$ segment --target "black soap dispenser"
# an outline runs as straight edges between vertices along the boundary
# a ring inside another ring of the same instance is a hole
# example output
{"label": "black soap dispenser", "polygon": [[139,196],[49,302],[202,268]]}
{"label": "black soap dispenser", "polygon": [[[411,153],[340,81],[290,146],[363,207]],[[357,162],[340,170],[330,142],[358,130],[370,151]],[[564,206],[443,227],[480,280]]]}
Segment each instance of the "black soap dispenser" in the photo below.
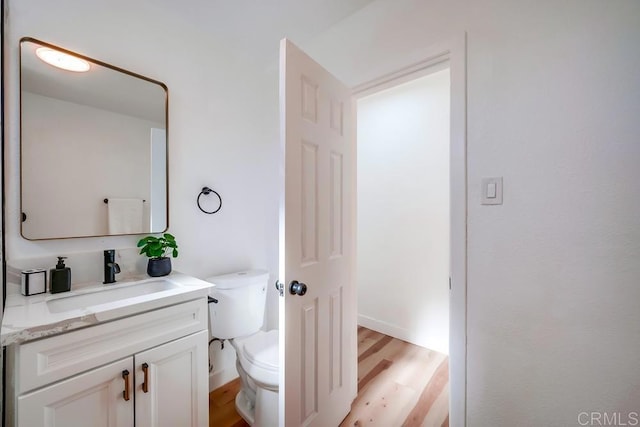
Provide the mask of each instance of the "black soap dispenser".
{"label": "black soap dispenser", "polygon": [[58,256],[58,261],[55,268],[50,270],[50,293],[57,293],[70,291],[71,285],[71,271],[69,267],[65,266],[64,261],[67,257],[62,257]]}

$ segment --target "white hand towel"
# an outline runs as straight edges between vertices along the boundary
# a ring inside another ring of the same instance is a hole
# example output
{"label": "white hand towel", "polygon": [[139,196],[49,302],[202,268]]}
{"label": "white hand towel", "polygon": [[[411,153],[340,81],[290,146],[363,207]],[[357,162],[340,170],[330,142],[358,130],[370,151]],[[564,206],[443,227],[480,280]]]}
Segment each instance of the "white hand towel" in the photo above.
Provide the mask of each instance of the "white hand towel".
{"label": "white hand towel", "polygon": [[143,232],[143,199],[109,198],[108,203],[108,224],[109,234],[131,234]]}

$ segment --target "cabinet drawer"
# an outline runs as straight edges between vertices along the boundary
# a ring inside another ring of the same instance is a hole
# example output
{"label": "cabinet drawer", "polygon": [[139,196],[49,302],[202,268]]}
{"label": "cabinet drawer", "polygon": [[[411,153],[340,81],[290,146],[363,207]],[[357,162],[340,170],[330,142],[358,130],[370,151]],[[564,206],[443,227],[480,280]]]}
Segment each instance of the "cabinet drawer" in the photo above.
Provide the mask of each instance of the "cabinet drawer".
{"label": "cabinet drawer", "polygon": [[17,350],[17,393],[21,394],[42,386],[94,368],[112,361],[207,328],[207,306],[206,299],[200,299],[109,322],[21,345]]}

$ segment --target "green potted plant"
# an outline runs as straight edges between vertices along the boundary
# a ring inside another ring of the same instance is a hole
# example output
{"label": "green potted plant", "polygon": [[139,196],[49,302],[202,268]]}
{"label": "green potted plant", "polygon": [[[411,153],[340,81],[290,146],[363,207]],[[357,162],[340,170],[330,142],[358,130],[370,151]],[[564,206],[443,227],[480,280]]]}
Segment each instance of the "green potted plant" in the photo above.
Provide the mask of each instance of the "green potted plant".
{"label": "green potted plant", "polygon": [[137,246],[141,248],[139,253],[145,255],[149,258],[147,268],[148,275],[154,277],[167,276],[171,271],[171,259],[169,255],[175,258],[178,256],[178,247],[174,236],[168,233],[164,233],[161,237],[151,236],[144,237],[138,241]]}

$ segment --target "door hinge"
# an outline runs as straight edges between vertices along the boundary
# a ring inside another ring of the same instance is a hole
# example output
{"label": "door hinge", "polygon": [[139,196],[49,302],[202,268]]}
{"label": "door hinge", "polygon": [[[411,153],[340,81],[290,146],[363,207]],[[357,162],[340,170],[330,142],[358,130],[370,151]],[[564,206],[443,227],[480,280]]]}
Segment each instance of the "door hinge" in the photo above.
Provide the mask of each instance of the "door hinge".
{"label": "door hinge", "polygon": [[284,284],[278,280],[276,280],[275,284],[275,288],[278,290],[280,298],[284,296]]}
{"label": "door hinge", "polygon": [[451,290],[452,284],[452,280],[450,276],[449,278],[449,290]]}

